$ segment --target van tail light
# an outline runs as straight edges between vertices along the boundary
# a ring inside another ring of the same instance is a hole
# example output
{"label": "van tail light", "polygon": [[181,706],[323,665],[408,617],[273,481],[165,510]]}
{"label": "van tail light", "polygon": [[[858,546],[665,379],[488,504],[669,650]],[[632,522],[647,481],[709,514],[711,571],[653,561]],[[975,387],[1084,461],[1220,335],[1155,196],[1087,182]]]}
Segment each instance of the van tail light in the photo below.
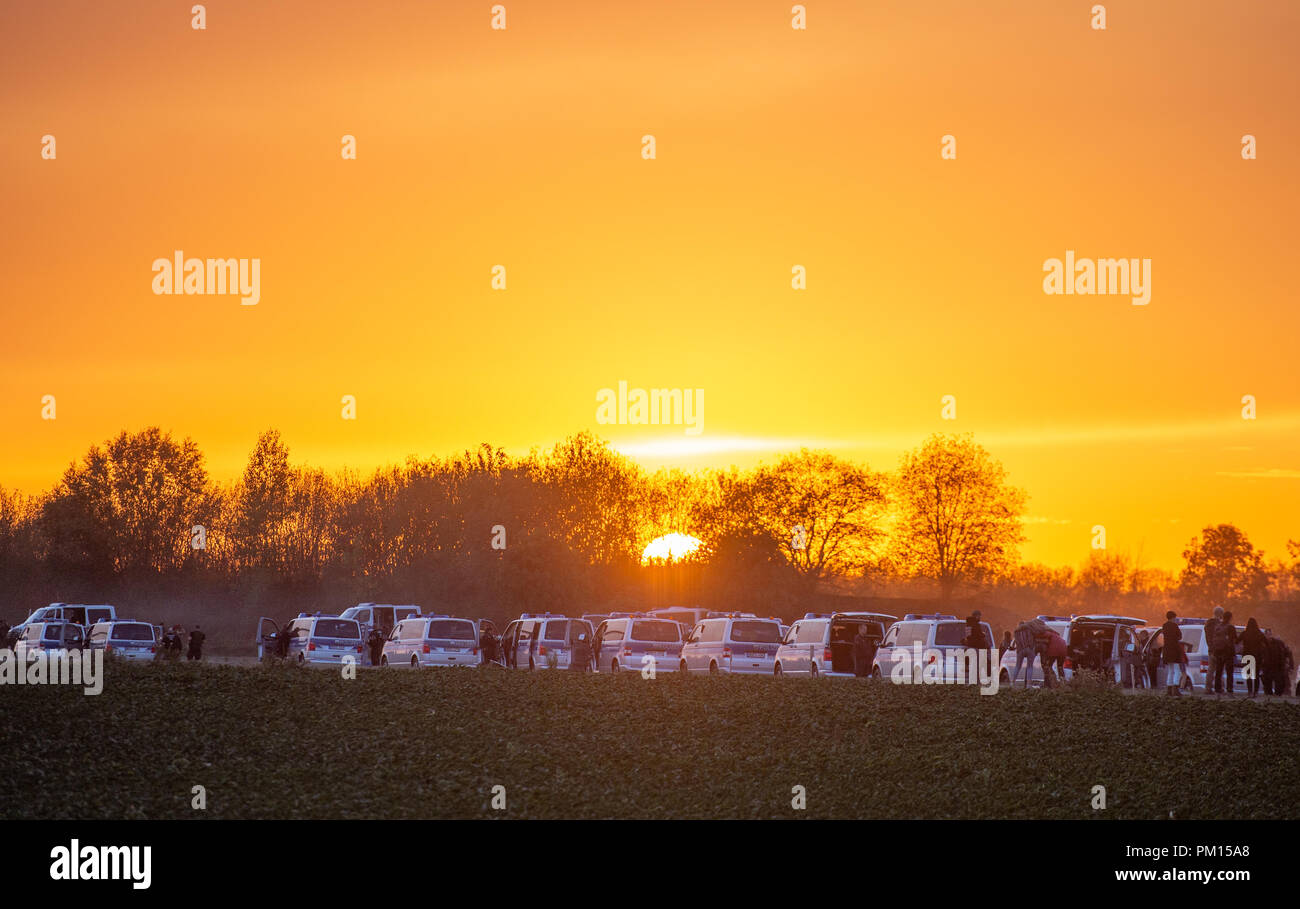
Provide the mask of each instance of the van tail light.
{"label": "van tail light", "polygon": [[632,652],[630,648],[625,646],[623,650],[623,656],[628,657],[632,656]]}
{"label": "van tail light", "polygon": [[932,654],[929,658],[928,662],[929,664],[933,664],[937,661],[937,657],[936,656]]}
{"label": "van tail light", "polygon": [[831,648],[827,647],[824,651],[823,657],[823,661],[828,663],[833,661],[833,656]]}
{"label": "van tail light", "polygon": [[113,648],[111,644],[106,644],[105,649],[106,652],[111,652]]}
{"label": "van tail light", "polygon": [[1074,669],[1073,661],[1067,658],[1064,662],[1063,665],[1065,669]]}
{"label": "van tail light", "polygon": [[478,656],[479,649],[477,646],[472,649],[472,655]]}
{"label": "van tail light", "polygon": [[538,652],[540,656],[545,656],[547,653],[547,647],[543,644],[539,646]]}
{"label": "van tail light", "polygon": [[363,646],[359,644],[356,648],[356,652],[358,653],[362,653],[363,651]]}
{"label": "van tail light", "polygon": [[315,642],[309,642],[306,649],[309,651],[313,651],[316,650],[316,646]]}
{"label": "van tail light", "polygon": [[732,657],[731,648],[728,646],[724,646],[722,653],[723,659],[728,659]]}
{"label": "van tail light", "polygon": [[151,646],[149,650],[150,653],[156,653],[156,648],[155,646]]}
{"label": "van tail light", "polygon": [[422,654],[431,654],[431,649],[429,643],[424,643],[422,647]]}

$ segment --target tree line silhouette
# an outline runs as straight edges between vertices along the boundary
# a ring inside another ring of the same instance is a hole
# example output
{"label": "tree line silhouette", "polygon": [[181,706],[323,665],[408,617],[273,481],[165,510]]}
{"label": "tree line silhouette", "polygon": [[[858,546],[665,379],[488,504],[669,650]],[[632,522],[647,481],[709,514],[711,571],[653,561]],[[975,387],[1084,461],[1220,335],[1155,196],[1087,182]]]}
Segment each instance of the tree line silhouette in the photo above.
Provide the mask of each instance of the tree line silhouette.
{"label": "tree line silhouette", "polygon": [[[45,494],[31,496],[0,488],[0,576],[6,617],[54,600],[196,604],[209,611],[248,608],[279,616],[303,609],[335,611],[358,601],[413,602],[430,609],[500,619],[525,611],[596,612],[688,603],[792,617],[830,594],[923,597],[942,603],[966,596],[1013,604],[1023,612],[1161,607],[1175,599],[1195,608],[1296,597],[1300,546],[1290,543],[1292,563],[1267,564],[1238,528],[1209,526],[1189,546],[1181,576],[1142,567],[1140,556],[1095,551],[1078,570],[1020,563],[1026,493],[1008,482],[1002,466],[969,436],[932,435],[887,474],[822,451],[803,450],[749,470],[647,472],[589,432],[573,436],[549,450],[516,457],[488,444],[448,457],[415,458],[363,474],[349,469],[334,473],[291,462],[289,448],[275,429],[258,437],[241,477],[228,484],[212,480],[197,444],[152,427],[92,446]],[[703,544],[685,563],[644,565],[640,554],[651,540],[670,532],[694,534]]]}

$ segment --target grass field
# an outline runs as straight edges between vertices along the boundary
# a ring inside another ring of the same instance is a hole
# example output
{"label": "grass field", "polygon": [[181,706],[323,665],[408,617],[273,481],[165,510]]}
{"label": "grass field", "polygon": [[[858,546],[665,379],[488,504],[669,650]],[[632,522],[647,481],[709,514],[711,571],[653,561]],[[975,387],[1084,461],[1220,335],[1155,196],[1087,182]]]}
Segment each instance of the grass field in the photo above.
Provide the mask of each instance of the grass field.
{"label": "grass field", "polygon": [[[983,697],[972,690],[838,680],[585,676],[553,672],[360,670],[353,681],[335,671],[278,667],[183,664],[110,665],[101,696],[84,696],[79,687],[0,687],[0,718],[7,746],[0,761],[0,817],[14,818],[1169,818],[1295,818],[1300,812],[1300,705],[1134,695],[1098,690],[1008,692]],[[1107,808],[1096,812],[1090,805],[1094,785],[1106,786]],[[192,786],[206,787],[207,810],[191,809]],[[807,810],[792,810],[792,786],[806,787]],[[506,810],[491,809],[491,789],[506,786]]]}

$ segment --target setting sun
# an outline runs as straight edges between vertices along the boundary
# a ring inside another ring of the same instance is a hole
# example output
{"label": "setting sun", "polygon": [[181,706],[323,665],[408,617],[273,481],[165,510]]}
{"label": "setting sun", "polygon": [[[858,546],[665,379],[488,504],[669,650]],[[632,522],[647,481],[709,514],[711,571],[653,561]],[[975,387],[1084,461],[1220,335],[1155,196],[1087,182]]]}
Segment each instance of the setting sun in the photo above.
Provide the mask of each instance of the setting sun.
{"label": "setting sun", "polygon": [[697,538],[687,534],[671,533],[657,538],[647,545],[642,555],[642,563],[649,563],[655,561],[678,561],[687,557],[695,552],[701,546],[701,541]]}

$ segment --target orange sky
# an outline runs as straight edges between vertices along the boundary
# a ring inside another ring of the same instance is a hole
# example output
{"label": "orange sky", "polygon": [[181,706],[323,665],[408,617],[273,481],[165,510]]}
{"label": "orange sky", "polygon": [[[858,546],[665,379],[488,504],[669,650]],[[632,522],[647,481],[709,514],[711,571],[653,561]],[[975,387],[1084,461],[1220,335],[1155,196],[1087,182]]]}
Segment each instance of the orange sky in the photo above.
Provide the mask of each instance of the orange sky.
{"label": "orange sky", "polygon": [[[197,439],[218,479],[236,476],[259,430],[278,426],[300,461],[361,467],[493,441],[520,452],[590,428],[654,466],[746,466],[800,444],[822,445],[883,470],[932,431],[972,431],[1031,495],[1028,559],[1075,564],[1088,555],[1093,524],[1105,524],[1111,549],[1141,552],[1149,564],[1176,568],[1185,541],[1206,522],[1235,521],[1272,556],[1300,534],[1300,321],[1293,280],[1300,10],[1296,2],[1110,2],[1106,32],[1089,29],[1089,2],[808,2],[808,31],[790,29],[790,2],[507,2],[508,29],[490,30],[490,2],[276,2],[208,3],[208,29],[192,31],[188,2],[7,4],[0,12],[0,169],[7,227],[0,249],[0,485],[44,489],[91,443],[151,424]],[[261,303],[244,308],[234,296],[153,295],[151,262],[178,249],[195,256],[261,258]],[[1045,296],[1042,262],[1069,249],[1084,257],[1152,258],[1152,302],[1143,308],[1117,296]],[[597,426],[595,393],[623,379],[638,387],[705,388],[704,428]],[[791,265],[808,267],[808,290],[790,290]],[[341,395],[357,396],[358,420],[340,420]],[[1242,394],[1257,396],[1259,419],[1240,420]],[[492,265],[508,267],[508,290],[489,289]],[[340,136],[357,136],[358,160],[340,159]],[[1259,160],[1241,160],[1244,133],[1258,136]],[[939,419],[944,394],[957,396],[958,420]],[[957,161],[940,160],[942,135],[957,137]],[[40,420],[43,394],[57,396],[57,420]],[[641,160],[640,138],[656,136],[658,159]],[[40,158],[45,133],[57,137],[57,160]]]}

